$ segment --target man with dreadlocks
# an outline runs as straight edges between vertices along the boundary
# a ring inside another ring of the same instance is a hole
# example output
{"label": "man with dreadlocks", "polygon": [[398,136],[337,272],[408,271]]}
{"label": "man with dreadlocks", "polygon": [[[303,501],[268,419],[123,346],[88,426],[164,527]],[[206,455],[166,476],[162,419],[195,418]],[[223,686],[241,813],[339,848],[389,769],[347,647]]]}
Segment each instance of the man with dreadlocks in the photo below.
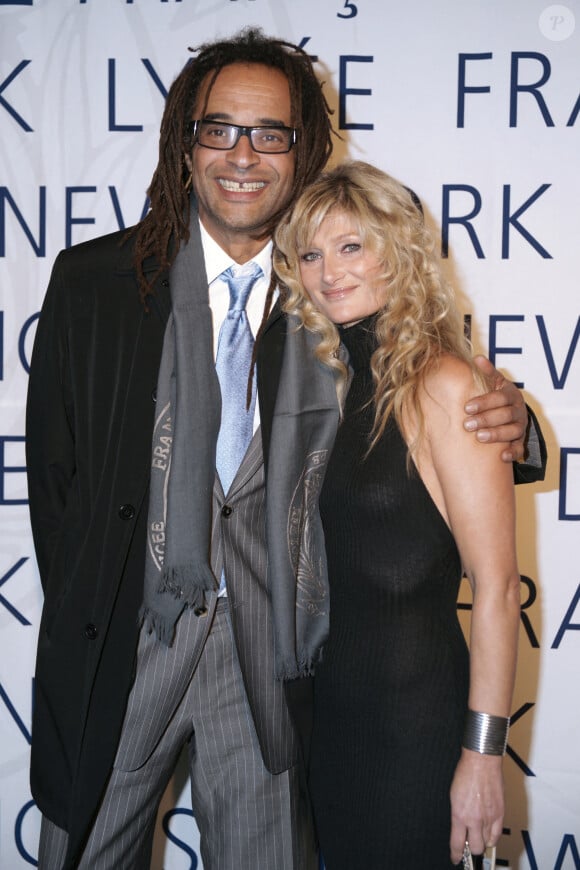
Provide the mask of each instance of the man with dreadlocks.
{"label": "man with dreadlocks", "polygon": [[[284,458],[296,445],[285,442],[284,405],[271,412],[277,392],[292,397],[289,417],[308,398],[292,384],[291,335],[286,338],[271,279],[271,235],[283,211],[324,166],[332,150],[329,110],[307,54],[292,45],[250,29],[230,39],[201,46],[170,88],[161,127],[159,161],[150,188],[151,210],[136,228],[76,246],[57,257],[38,327],[31,369],[27,423],[30,508],[45,603],[39,637],[32,747],[31,789],[43,816],[39,860],[41,870],[148,868],[156,813],[182,747],[188,747],[193,808],[206,870],[309,870],[318,864],[295,738],[285,701],[282,681],[312,667],[307,652],[298,672],[285,665],[287,619],[276,621],[271,601],[283,602],[287,587],[277,587],[266,557],[266,517],[277,562],[284,559],[284,508],[276,494],[284,489]],[[527,417],[517,390],[507,387],[477,401],[491,440],[521,439]],[[296,525],[288,531],[292,559],[301,551],[301,519],[318,458],[313,451],[311,472],[293,506]],[[296,614],[306,613],[305,632],[317,632],[315,593],[304,574]],[[267,499],[261,438],[279,442],[270,456]],[[255,376],[251,334],[264,336]],[[519,440],[507,450],[517,459],[523,448]],[[284,369],[276,375],[275,356]]]}

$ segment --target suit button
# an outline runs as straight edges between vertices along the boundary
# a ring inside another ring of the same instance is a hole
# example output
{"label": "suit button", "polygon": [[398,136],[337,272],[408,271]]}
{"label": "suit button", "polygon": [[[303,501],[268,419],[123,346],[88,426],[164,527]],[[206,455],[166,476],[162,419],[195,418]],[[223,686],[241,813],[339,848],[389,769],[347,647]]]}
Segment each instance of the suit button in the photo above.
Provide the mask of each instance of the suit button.
{"label": "suit button", "polygon": [[157,400],[157,390],[158,389],[154,388],[151,394],[151,395],[152,400],[155,404]]}
{"label": "suit button", "polygon": [[89,640],[95,640],[98,634],[98,631],[95,625],[89,622],[85,627],[84,631],[85,637]]}
{"label": "suit button", "polygon": [[135,509],[133,505],[129,504],[123,504],[119,509],[118,514],[120,518],[124,520],[128,520],[132,519],[135,515]]}
{"label": "suit button", "polygon": [[208,609],[206,606],[199,606],[195,608],[194,609],[194,614],[198,617],[202,617],[207,615]]}
{"label": "suit button", "polygon": [[161,281],[161,285],[166,288],[169,287],[169,281],[168,279],[164,279]]}
{"label": "suit button", "polygon": [[233,508],[232,507],[228,505],[224,505],[221,510],[222,517],[229,518],[233,512]]}

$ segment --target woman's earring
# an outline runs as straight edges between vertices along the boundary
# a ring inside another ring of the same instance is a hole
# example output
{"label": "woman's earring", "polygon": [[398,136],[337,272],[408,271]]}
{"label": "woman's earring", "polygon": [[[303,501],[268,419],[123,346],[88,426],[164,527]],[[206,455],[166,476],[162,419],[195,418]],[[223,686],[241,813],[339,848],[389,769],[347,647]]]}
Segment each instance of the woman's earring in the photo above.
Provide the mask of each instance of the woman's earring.
{"label": "woman's earring", "polygon": [[192,188],[192,172],[190,171],[189,175],[185,182],[184,188],[186,193]]}

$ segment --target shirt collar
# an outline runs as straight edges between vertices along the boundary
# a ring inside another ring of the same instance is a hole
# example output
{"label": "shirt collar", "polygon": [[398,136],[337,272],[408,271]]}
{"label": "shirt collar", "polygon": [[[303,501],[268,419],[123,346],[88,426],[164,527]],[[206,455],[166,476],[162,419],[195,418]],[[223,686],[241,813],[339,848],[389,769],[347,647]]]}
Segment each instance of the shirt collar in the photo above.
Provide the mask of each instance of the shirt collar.
{"label": "shirt collar", "polygon": [[[206,230],[200,220],[200,230],[208,284],[210,284],[217,278],[228,268],[237,264],[221,247]],[[270,239],[259,252],[250,259],[261,267],[265,278],[269,281],[271,270],[271,260],[273,243]]]}

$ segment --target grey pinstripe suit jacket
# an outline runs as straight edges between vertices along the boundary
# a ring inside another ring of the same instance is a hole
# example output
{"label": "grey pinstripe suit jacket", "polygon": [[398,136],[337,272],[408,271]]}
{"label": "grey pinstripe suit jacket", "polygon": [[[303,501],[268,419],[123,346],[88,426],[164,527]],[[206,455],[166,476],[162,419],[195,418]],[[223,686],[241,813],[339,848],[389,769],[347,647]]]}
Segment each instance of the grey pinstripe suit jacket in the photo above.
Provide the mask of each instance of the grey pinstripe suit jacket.
{"label": "grey pinstripe suit jacket", "polygon": [[[213,495],[212,566],[216,579],[225,571],[235,644],[256,731],[265,765],[273,773],[279,773],[296,763],[298,753],[295,733],[288,714],[283,686],[274,676],[274,641],[270,599],[267,588],[267,560],[265,534],[265,481],[261,434],[259,429],[255,434],[226,498],[220,482],[216,477]],[[135,685],[128,709],[129,727],[124,728],[116,758],[116,766],[126,770],[137,769],[146,761],[160,740],[171,716],[184,693],[201,655],[217,601],[216,596],[209,596],[207,615],[198,617],[188,610],[180,617],[194,622],[188,633],[177,631],[171,654],[173,663],[168,667],[165,649],[159,648],[159,655],[144,656],[138,667]]]}

